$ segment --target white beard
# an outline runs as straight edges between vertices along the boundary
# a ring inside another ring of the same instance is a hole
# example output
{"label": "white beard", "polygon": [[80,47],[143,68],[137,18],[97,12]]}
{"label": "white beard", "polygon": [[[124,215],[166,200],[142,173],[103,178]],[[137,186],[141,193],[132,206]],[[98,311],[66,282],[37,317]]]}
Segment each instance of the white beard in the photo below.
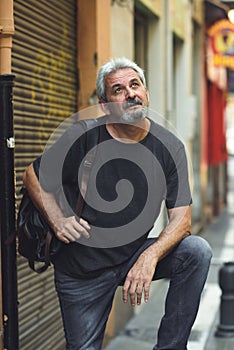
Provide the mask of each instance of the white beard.
{"label": "white beard", "polygon": [[143,106],[141,106],[143,107],[139,110],[134,111],[134,110],[130,112],[126,112],[122,115],[120,119],[122,122],[129,123],[138,121],[144,118],[147,114],[147,108]]}

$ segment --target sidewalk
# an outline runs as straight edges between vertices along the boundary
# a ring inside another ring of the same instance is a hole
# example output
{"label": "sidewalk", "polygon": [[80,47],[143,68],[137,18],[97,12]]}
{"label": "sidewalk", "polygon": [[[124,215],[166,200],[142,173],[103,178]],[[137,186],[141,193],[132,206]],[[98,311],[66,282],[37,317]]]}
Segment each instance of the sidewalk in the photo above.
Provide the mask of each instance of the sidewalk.
{"label": "sidewalk", "polygon": [[[219,338],[215,336],[215,332],[219,323],[219,312],[221,291],[218,284],[218,273],[220,268],[224,262],[234,261],[234,189],[233,178],[230,177],[230,188],[228,202],[228,208],[223,211],[204,231],[201,236],[205,238],[210,244],[213,250],[213,256],[207,282],[204,289],[198,314],[189,339],[188,350],[230,350],[234,349],[234,338]],[[162,317],[165,297],[169,281],[163,280],[154,283],[151,289],[151,298],[148,304],[145,304],[140,307],[136,307],[136,315],[131,319],[122,332],[109,343],[105,350],[152,350],[156,338],[157,328]],[[233,158],[231,166],[234,167],[234,160]],[[231,176],[234,172],[230,172]]]}

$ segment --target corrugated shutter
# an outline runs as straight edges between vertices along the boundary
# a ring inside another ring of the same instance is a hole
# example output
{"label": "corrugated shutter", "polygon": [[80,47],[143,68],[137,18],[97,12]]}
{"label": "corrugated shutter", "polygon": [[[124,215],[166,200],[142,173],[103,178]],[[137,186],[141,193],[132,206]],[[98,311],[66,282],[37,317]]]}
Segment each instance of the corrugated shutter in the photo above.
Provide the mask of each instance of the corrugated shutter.
{"label": "corrugated shutter", "polygon": [[[77,111],[77,66],[76,62],[77,56],[76,49],[77,45],[76,30],[76,0],[14,0],[15,32],[13,45],[13,72],[16,76],[14,91],[14,119],[16,143],[15,155],[16,175],[16,192],[19,200],[19,190],[22,184],[22,173],[26,166],[41,153],[48,138],[53,130],[65,119]],[[53,284],[53,268],[39,276],[29,270],[24,258],[18,257],[19,320],[20,350],[59,350],[64,348],[64,341],[59,308]]]}

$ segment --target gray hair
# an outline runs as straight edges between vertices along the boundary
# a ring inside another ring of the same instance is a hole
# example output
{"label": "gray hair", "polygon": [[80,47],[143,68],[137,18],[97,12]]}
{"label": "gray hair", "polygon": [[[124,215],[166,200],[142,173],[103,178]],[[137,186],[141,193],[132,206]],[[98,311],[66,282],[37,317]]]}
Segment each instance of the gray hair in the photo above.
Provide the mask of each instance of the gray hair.
{"label": "gray hair", "polygon": [[120,69],[124,69],[129,68],[135,70],[137,73],[144,86],[146,87],[146,82],[143,70],[134,62],[124,57],[120,58],[113,59],[106,63],[100,68],[97,76],[96,85],[96,92],[99,99],[99,100],[103,100],[106,101],[105,82],[105,80],[106,76]]}

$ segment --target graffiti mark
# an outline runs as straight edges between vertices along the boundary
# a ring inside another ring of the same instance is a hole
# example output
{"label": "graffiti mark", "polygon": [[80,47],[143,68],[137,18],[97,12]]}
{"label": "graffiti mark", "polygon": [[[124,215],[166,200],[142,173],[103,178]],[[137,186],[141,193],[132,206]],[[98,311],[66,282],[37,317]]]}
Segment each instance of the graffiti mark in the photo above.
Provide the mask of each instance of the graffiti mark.
{"label": "graffiti mark", "polygon": [[31,92],[31,99],[33,104],[39,106],[40,110],[39,123],[39,141],[42,150],[45,144],[54,128],[63,120],[76,111],[76,88],[74,87],[73,78],[68,79],[71,74],[70,66],[74,59],[71,52],[68,52],[67,45],[69,33],[67,27],[67,23],[62,23],[61,42],[57,50],[54,46],[49,52],[41,48],[39,48],[35,58],[35,64],[33,70],[33,74]]}

